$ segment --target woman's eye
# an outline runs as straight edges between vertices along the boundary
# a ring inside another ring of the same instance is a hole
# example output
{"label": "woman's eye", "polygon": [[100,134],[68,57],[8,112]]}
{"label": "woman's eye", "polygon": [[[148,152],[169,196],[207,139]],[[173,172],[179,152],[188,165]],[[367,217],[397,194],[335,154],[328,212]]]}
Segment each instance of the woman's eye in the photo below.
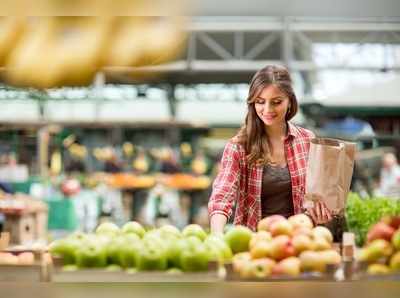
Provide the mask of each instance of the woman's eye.
{"label": "woman's eye", "polygon": [[274,101],[273,103],[274,105],[278,105],[281,104],[282,101]]}

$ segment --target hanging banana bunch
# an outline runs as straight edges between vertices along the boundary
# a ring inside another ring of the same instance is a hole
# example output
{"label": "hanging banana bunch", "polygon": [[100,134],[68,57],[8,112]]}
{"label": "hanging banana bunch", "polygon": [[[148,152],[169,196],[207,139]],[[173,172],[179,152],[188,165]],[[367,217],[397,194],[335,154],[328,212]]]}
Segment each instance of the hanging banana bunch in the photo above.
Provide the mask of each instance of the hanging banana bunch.
{"label": "hanging banana bunch", "polygon": [[62,167],[62,160],[61,153],[59,150],[55,150],[51,156],[50,168],[53,175],[58,175],[61,173]]}
{"label": "hanging banana bunch", "polygon": [[[27,86],[42,89],[63,86],[80,86],[90,84],[98,71],[108,67],[132,67],[155,65],[167,62],[178,57],[185,45],[186,37],[183,30],[186,21],[180,17],[31,17],[27,19],[0,18],[0,66],[5,64],[6,70],[5,78],[8,83],[18,86]],[[130,74],[135,77],[144,75],[136,69],[128,69]],[[112,4],[103,3],[98,6],[107,7]]]}
{"label": "hanging banana bunch", "polygon": [[19,39],[22,35],[27,26],[27,22],[26,18],[8,17],[0,17],[0,66],[3,66],[8,56],[13,50]]}

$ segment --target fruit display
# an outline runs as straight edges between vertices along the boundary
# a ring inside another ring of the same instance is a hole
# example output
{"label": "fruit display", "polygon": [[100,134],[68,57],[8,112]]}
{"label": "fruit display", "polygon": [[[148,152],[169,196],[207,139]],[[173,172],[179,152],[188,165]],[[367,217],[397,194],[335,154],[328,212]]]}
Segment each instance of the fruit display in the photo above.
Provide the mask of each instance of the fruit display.
{"label": "fruit display", "polygon": [[164,272],[164,274],[182,274],[188,272],[208,272],[211,264],[216,264],[215,268],[220,267],[226,262],[231,260],[232,254],[230,248],[221,237],[207,234],[200,225],[193,224],[186,226],[182,231],[171,225],[165,225],[159,228],[146,231],[138,222],[128,222],[121,228],[110,222],[100,224],[94,234],[88,234],[76,232],[64,238],[56,240],[49,245],[49,250],[55,262],[58,272],[77,272],[89,269],[98,269],[104,272],[120,272],[128,274],[148,272]]}
{"label": "fruit display", "polygon": [[114,174],[108,175],[107,180],[109,184],[113,187],[118,188],[149,188],[154,186],[156,181],[154,177],[153,176],[141,175],[140,176],[128,173],[118,173]]}
{"label": "fruit display", "polygon": [[400,216],[389,217],[391,216],[385,216],[377,223],[370,228],[367,235],[367,242],[365,246],[358,251],[356,258],[359,263],[360,273],[363,276],[370,276],[394,274],[400,277]]}
{"label": "fruit display", "polygon": [[0,282],[15,282],[19,281],[24,282],[30,282],[49,281],[49,268],[51,259],[48,253],[44,253],[41,251],[10,249],[0,251]]}
{"label": "fruit display", "polygon": [[313,227],[312,222],[309,217],[303,214],[298,214],[288,218],[278,215],[274,215],[264,218],[258,223],[257,232],[254,233],[242,226],[235,226],[225,234],[225,239],[235,254],[232,260],[232,271],[229,279],[240,280],[263,280],[280,278],[289,279],[316,277],[325,277],[329,268],[335,269],[341,264],[341,256],[333,247],[333,237],[330,231],[326,228],[322,226]]}
{"label": "fruit display", "polygon": [[210,186],[211,182],[210,178],[206,176],[195,176],[187,174],[175,174],[171,175],[167,175],[162,178],[162,182],[168,187],[175,189],[183,190],[206,189]]}
{"label": "fruit display", "polygon": [[396,200],[391,198],[380,197],[362,198],[357,193],[349,193],[346,205],[346,219],[348,230],[356,235],[356,242],[358,246],[363,246],[366,241],[367,234],[371,226],[378,222],[383,216],[393,216],[397,215],[400,216],[400,200]]}

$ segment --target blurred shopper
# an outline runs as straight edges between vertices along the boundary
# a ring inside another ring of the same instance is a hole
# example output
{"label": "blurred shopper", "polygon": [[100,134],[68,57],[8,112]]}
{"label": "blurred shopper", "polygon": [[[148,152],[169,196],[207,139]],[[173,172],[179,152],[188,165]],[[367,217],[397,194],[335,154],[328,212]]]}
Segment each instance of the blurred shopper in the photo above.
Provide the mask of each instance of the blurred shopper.
{"label": "blurred shopper", "polygon": [[[131,193],[133,201],[132,200],[131,219],[137,221],[142,222],[142,218],[144,217],[144,207],[148,199],[149,195],[149,190],[144,188],[145,189],[135,189],[128,191]],[[132,164],[133,170],[136,175],[148,175],[150,170],[150,161],[146,151],[142,148],[138,147],[137,154]]]}
{"label": "blurred shopper", "polygon": [[164,148],[164,152],[162,153],[161,160],[160,171],[161,173],[170,174],[180,173],[182,170],[177,157],[173,150],[170,148]]}
{"label": "blurred shopper", "polygon": [[104,170],[105,172],[110,173],[117,173],[122,171],[123,167],[122,163],[115,152],[112,152],[112,153],[109,158],[105,161]]}
{"label": "blurred shopper", "polygon": [[[309,153],[310,139],[314,137],[314,133],[289,122],[297,113],[298,107],[296,96],[293,91],[291,78],[287,69],[280,66],[267,66],[256,73],[251,81],[247,103],[248,111],[244,124],[236,136],[231,139],[226,145],[221,162],[221,169],[214,182],[213,189],[208,206],[212,233],[222,233],[225,225],[231,216],[234,204],[236,204],[234,223],[244,225],[255,231],[258,222],[261,218],[274,214],[280,214],[287,217],[304,211],[303,206],[305,186],[306,167]],[[306,211],[317,225],[330,221],[332,217],[329,211],[323,203],[317,203],[313,209]]]}
{"label": "blurred shopper", "polygon": [[379,194],[385,196],[389,197],[400,198],[400,167],[396,158],[395,154],[391,153],[386,153],[382,159],[382,167],[380,177],[380,183]]}

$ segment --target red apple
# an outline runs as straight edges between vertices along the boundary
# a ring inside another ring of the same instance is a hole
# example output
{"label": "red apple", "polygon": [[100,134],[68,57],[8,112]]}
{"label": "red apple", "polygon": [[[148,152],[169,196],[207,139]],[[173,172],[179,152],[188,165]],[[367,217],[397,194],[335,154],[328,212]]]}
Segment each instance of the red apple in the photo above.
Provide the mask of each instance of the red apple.
{"label": "red apple", "polygon": [[312,228],[302,227],[298,227],[293,230],[293,236],[300,235],[305,235],[311,238],[313,237]]}
{"label": "red apple", "polygon": [[321,226],[317,226],[312,230],[313,238],[316,239],[320,237],[325,238],[329,244],[332,244],[333,240],[333,236],[328,228]]}
{"label": "red apple", "polygon": [[314,248],[314,244],[312,240],[309,236],[302,234],[298,234],[300,235],[295,235],[292,239],[292,244],[295,249],[297,255],[304,251],[309,250],[313,250]]}
{"label": "red apple", "polygon": [[290,216],[288,219],[288,220],[292,225],[294,229],[301,227],[303,227],[311,229],[313,228],[313,223],[312,221],[307,215],[303,214],[295,214],[297,215]]}
{"label": "red apple", "polygon": [[273,246],[272,241],[259,241],[251,248],[250,253],[252,258],[255,259],[262,258],[271,257],[272,255]]}
{"label": "red apple", "polygon": [[327,250],[319,252],[320,257],[321,257],[326,265],[339,265],[341,262],[341,257],[339,253],[335,250],[331,249],[329,250]]}
{"label": "red apple", "polygon": [[300,275],[300,260],[296,257],[290,257],[285,259],[284,259],[278,263],[273,267],[272,273],[275,275],[281,275],[296,276]]}
{"label": "red apple", "polygon": [[314,237],[313,242],[313,249],[317,251],[322,251],[327,250],[331,248],[331,243],[329,243],[327,239],[319,236],[316,237]]}
{"label": "red apple", "polygon": [[290,237],[286,235],[280,235],[272,239],[271,257],[276,260],[281,260],[288,257],[295,256],[296,251],[292,244]]}
{"label": "red apple", "polygon": [[241,272],[244,267],[250,262],[251,258],[251,256],[249,252],[243,252],[241,253],[236,254],[233,256],[232,263],[234,272],[238,272],[237,273]]}
{"label": "red apple", "polygon": [[381,221],[389,225],[395,229],[396,230],[400,228],[400,216],[384,216]]}
{"label": "red apple", "polygon": [[249,245],[250,251],[254,245],[260,241],[268,241],[272,240],[272,237],[270,233],[265,231],[261,231],[254,233],[249,243]]}
{"label": "red apple", "polygon": [[310,251],[305,251],[301,253],[299,257],[301,266],[301,270],[303,271],[310,272],[308,271],[317,272],[325,272],[326,268],[326,266],[325,262],[323,258],[320,254],[322,252]]}
{"label": "red apple", "polygon": [[251,262],[250,277],[261,279],[265,278],[271,275],[274,265],[276,264],[274,260],[267,258],[262,258],[260,259],[252,260]]}
{"label": "red apple", "polygon": [[389,241],[391,241],[391,239],[395,231],[395,229],[389,225],[383,222],[379,222],[371,227],[367,235],[367,242],[370,242],[377,239],[383,239]]}
{"label": "red apple", "polygon": [[271,223],[269,230],[270,231],[272,236],[274,237],[280,235],[286,235],[291,236],[293,232],[293,227],[289,221],[285,219],[281,220],[277,220]]}
{"label": "red apple", "polygon": [[266,217],[259,221],[258,225],[257,226],[257,231],[269,231],[270,226],[273,222],[282,220],[286,220],[286,218],[284,216],[280,215],[273,215]]}

